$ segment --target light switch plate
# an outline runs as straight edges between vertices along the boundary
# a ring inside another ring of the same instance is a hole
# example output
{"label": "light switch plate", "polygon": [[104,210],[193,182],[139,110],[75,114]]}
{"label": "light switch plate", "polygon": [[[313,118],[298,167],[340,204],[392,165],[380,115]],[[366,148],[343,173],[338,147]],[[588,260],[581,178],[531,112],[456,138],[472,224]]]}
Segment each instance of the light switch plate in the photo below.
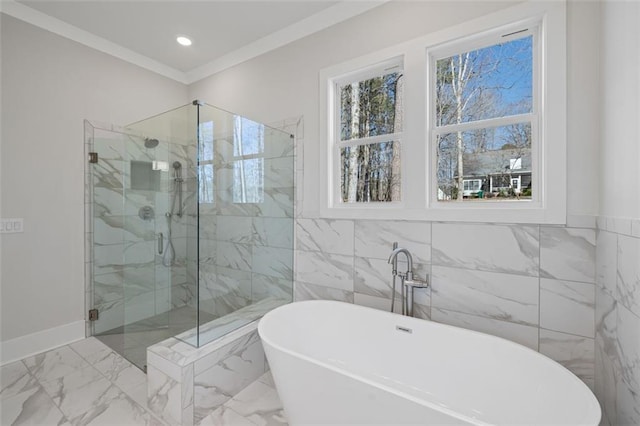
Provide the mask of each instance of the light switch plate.
{"label": "light switch plate", "polygon": [[23,218],[4,218],[0,220],[0,233],[23,233]]}

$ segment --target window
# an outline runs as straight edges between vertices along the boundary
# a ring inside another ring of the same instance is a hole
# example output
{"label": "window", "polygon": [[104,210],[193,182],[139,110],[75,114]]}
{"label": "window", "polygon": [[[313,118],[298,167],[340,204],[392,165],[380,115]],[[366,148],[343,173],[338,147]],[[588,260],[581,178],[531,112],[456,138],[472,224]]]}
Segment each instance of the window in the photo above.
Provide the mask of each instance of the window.
{"label": "window", "polygon": [[198,183],[199,195],[198,199],[200,204],[213,204],[215,199],[214,192],[214,149],[213,126],[213,121],[199,123],[198,166]]}
{"label": "window", "polygon": [[[317,202],[304,198],[304,211],[324,217],[520,223],[564,223],[566,219],[566,8],[565,2],[527,2],[321,70],[320,141],[327,144],[319,153],[320,163],[305,146],[305,194],[321,188]],[[318,182],[311,171],[319,166]]]}
{"label": "window", "polygon": [[233,203],[260,203],[264,202],[264,125],[250,120],[240,116],[234,116],[233,165]]}
{"label": "window", "polygon": [[388,202],[401,201],[400,166],[400,148],[402,132],[403,111],[402,106],[403,79],[401,65],[396,63],[387,63],[366,72],[337,79],[334,84],[337,105],[335,109],[336,119],[334,153],[340,174],[339,179],[340,185],[339,202],[347,203]]}
{"label": "window", "polygon": [[[524,202],[537,196],[537,185],[530,186],[527,196],[519,197],[519,188],[514,188],[512,182],[521,182],[513,177],[514,171],[534,177],[529,182],[535,182],[532,160],[532,150],[539,143],[536,139],[538,119],[537,108],[539,101],[536,66],[537,62],[538,28],[523,27],[515,30],[509,29],[507,34],[497,32],[480,39],[465,40],[446,45],[432,51],[430,56],[432,105],[430,110],[434,112],[431,142],[435,147],[437,158],[436,176],[439,202],[474,201],[471,190],[462,187],[465,182],[471,181],[489,185],[481,201],[509,201]],[[509,183],[507,188],[491,185],[489,181],[506,179]],[[470,44],[481,47],[469,48]]]}

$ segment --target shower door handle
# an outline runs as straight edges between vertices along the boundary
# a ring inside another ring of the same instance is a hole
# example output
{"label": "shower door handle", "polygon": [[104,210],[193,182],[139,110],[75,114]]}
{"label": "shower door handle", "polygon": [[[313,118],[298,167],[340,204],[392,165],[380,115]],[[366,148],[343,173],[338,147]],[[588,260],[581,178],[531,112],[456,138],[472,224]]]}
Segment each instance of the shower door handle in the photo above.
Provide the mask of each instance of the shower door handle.
{"label": "shower door handle", "polygon": [[163,254],[163,239],[164,241],[163,233],[159,233],[158,236],[158,254]]}

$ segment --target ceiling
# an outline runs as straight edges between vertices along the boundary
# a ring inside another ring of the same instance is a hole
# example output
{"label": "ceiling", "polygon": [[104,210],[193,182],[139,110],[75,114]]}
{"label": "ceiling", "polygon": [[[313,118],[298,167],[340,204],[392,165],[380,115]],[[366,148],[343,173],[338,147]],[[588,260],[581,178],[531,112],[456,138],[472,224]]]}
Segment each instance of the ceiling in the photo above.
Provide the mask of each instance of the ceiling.
{"label": "ceiling", "polygon": [[[180,81],[189,83],[347,19],[381,4],[386,0],[342,1],[316,0],[255,1],[241,0],[93,0],[2,0],[0,4],[2,12],[116,56]],[[188,47],[179,46],[175,40],[178,35],[187,35],[194,43]]]}

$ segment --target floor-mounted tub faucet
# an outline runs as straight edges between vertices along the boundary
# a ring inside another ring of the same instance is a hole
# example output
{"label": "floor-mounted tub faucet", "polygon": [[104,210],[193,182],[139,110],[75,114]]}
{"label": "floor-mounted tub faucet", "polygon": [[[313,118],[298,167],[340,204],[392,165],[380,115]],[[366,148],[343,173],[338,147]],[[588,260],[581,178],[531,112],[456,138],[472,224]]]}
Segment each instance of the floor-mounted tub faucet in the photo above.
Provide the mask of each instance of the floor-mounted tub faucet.
{"label": "floor-mounted tub faucet", "polygon": [[[407,249],[398,247],[397,243],[393,243],[393,249],[388,260],[388,263],[393,265],[393,271],[392,269],[393,278],[391,312],[394,312],[395,298],[395,293],[396,277],[399,276],[401,280],[402,311],[402,315],[413,316],[413,292],[415,288],[424,288],[428,287],[428,282],[425,280],[414,279],[413,266],[413,261],[411,253]],[[404,274],[397,271],[397,257],[401,252],[406,256],[407,262],[407,269]]]}

